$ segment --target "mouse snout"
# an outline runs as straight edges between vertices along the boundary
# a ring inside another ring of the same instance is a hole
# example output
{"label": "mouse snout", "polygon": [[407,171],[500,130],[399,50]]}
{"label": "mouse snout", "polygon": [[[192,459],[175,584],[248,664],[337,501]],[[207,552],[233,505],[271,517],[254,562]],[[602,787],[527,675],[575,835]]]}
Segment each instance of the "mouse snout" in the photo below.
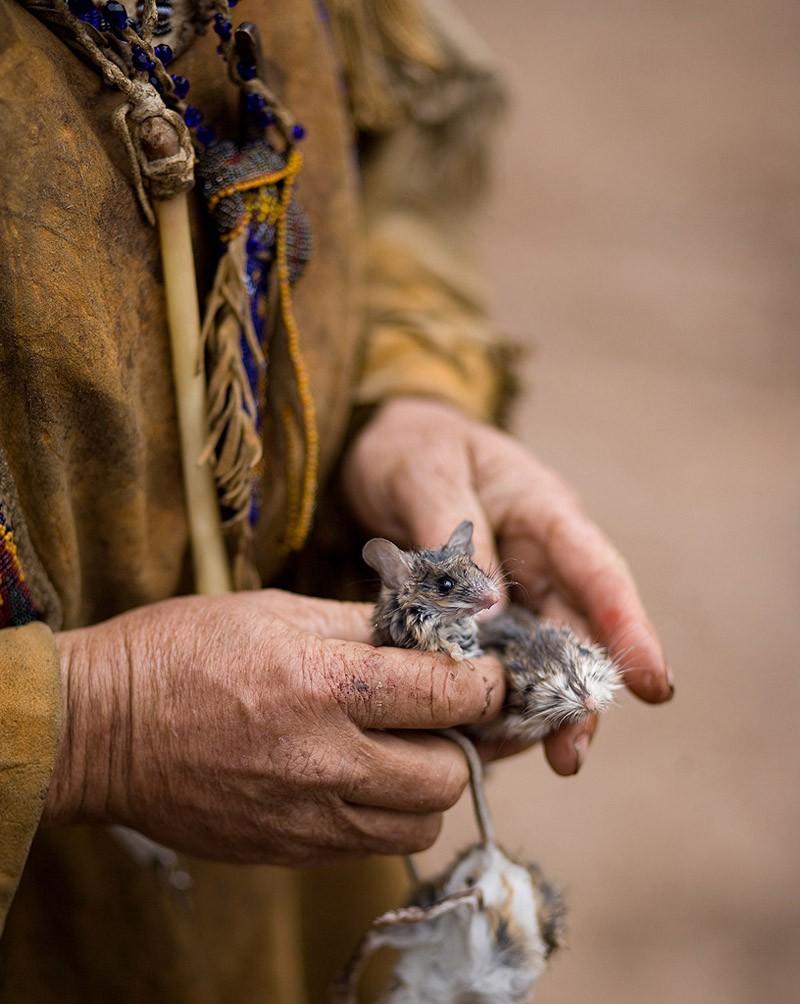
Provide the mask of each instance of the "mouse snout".
{"label": "mouse snout", "polygon": [[494,585],[490,585],[481,591],[476,598],[476,604],[480,610],[489,609],[500,600],[500,592]]}
{"label": "mouse snout", "polygon": [[596,698],[590,695],[585,698],[583,703],[585,708],[587,712],[595,712],[599,710],[598,702],[597,702]]}

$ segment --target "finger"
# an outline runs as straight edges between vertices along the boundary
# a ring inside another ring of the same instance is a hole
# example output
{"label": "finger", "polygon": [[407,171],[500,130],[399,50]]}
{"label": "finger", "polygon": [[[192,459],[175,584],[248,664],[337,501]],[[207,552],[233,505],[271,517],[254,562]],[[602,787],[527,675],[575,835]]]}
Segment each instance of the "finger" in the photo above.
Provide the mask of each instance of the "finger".
{"label": "finger", "polygon": [[543,597],[538,610],[542,617],[561,625],[565,625],[571,628],[582,642],[592,642],[592,633],[588,621],[556,593],[552,592]]}
{"label": "finger", "polygon": [[342,640],[368,643],[372,636],[372,616],[375,608],[372,604],[340,601],[312,597],[275,589],[268,589],[245,594],[265,612],[280,617],[297,628],[324,638],[337,638]]}
{"label": "finger", "polygon": [[336,699],[352,721],[362,729],[426,729],[443,728],[490,719],[500,711],[505,693],[504,675],[499,662],[491,656],[458,663],[445,655],[402,649],[382,648],[330,639],[321,642],[318,657]]}
{"label": "finger", "polygon": [[366,733],[367,744],[358,757],[362,771],[348,783],[340,793],[350,803],[414,813],[442,812],[452,807],[459,799],[470,778],[465,758],[453,742],[439,736],[422,733],[408,733],[400,735],[384,732]]}
{"label": "finger", "polygon": [[586,611],[593,634],[621,664],[626,683],[639,698],[655,703],[671,699],[673,689],[664,657],[657,635],[645,612],[632,578],[622,558],[595,526],[578,513],[561,513],[550,521],[546,535],[546,547],[553,570],[570,595],[574,596],[579,606]]}
{"label": "finger", "polygon": [[401,855],[415,854],[428,849],[436,840],[441,830],[443,819],[442,813],[417,814],[366,806],[351,805],[345,802],[341,805],[338,839],[334,838],[333,844],[347,850],[356,848],[365,853]]}
{"label": "finger", "polygon": [[507,738],[490,740],[474,740],[474,744],[479,755],[484,762],[490,762],[517,755],[535,745],[538,740],[533,742],[521,739]]}
{"label": "finger", "polygon": [[578,772],[584,761],[591,741],[597,727],[597,715],[590,715],[584,721],[567,725],[545,738],[544,743],[545,754],[549,764],[555,772],[563,776],[573,775]]}
{"label": "finger", "polygon": [[404,520],[411,545],[417,548],[440,548],[446,543],[456,526],[465,519],[473,523],[474,562],[488,574],[499,568],[494,535],[483,507],[471,484],[471,473],[467,461],[459,454],[442,450],[442,456],[427,454],[424,476],[407,470],[399,477],[396,489],[398,513]]}

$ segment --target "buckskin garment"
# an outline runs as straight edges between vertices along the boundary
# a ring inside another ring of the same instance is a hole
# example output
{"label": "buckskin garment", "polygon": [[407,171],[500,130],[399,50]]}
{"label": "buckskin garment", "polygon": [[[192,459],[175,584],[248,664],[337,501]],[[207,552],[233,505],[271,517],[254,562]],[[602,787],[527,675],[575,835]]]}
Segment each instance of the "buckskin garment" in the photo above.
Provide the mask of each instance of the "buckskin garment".
{"label": "buckskin garment", "polygon": [[[0,1000],[3,1004],[273,1002],[296,1004],[320,1000],[326,983],[373,915],[401,900],[404,887],[395,860],[379,859],[328,869],[290,870],[188,861],[194,884],[190,909],[126,856],[103,828],[78,826],[36,833],[62,723],[54,632],[101,621],[127,609],[192,590],[192,582],[157,235],[144,221],[129,182],[129,165],[109,118],[122,98],[48,28],[14,0],[0,0],[0,468],[0,926]],[[295,310],[319,420],[322,506],[334,493],[332,476],[355,412],[398,394],[434,395],[485,418],[496,414],[505,390],[496,341],[482,313],[477,282],[463,251],[478,242],[465,221],[483,183],[483,149],[502,100],[489,63],[455,13],[438,3],[337,0],[325,11],[310,0],[247,0],[235,13],[258,24],[266,57],[279,71],[282,98],[308,130],[298,197],[314,229],[314,254],[295,291]],[[256,535],[256,559],[264,584],[315,561],[314,538],[302,556],[287,556],[278,543],[285,523],[281,438],[265,423],[264,509]],[[170,70],[192,79],[192,99],[214,125],[236,122],[236,93],[224,80],[213,34],[190,33]],[[193,193],[194,230],[201,298],[207,294],[213,271],[210,234]],[[272,380],[268,408],[291,390],[287,381]],[[337,593],[337,582],[317,574],[318,592]],[[355,551],[359,536],[338,544]]]}

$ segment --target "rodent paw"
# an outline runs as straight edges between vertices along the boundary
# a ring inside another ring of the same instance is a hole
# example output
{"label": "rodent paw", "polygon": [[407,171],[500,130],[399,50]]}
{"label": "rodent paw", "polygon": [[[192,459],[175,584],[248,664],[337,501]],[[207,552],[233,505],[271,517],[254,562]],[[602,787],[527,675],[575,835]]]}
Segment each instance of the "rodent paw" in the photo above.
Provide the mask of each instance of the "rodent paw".
{"label": "rodent paw", "polygon": [[449,644],[442,647],[442,651],[452,659],[457,662],[461,662],[467,660],[467,655],[459,645],[455,644]]}

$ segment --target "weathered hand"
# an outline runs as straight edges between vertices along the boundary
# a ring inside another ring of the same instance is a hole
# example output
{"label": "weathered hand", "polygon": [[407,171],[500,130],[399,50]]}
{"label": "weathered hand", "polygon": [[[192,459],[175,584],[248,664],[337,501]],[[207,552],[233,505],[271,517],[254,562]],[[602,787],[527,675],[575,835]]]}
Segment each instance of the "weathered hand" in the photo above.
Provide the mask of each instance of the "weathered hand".
{"label": "weathered hand", "polygon": [[222,860],[303,864],[363,853],[410,853],[429,847],[439,832],[442,812],[456,802],[468,780],[462,753],[447,739],[422,731],[490,717],[503,701],[502,671],[491,659],[456,667],[446,656],[369,646],[371,605],[325,601],[269,590],[218,597],[182,597],[136,610],[96,626],[58,635],[64,681],[64,735],[45,811],[45,822],[80,820],[126,824],[175,849]]}
{"label": "weathered hand", "polygon": [[[410,547],[441,546],[460,519],[473,520],[477,563],[488,569],[502,560],[505,572],[519,585],[521,601],[553,619],[565,622],[608,647],[623,666],[626,685],[639,697],[654,704],[668,700],[674,689],[656,633],[647,617],[628,569],[620,555],[582,512],[573,493],[518,442],[493,428],[470,419],[453,407],[428,400],[399,398],[384,404],[350,448],[344,468],[345,488],[354,510],[370,531]],[[577,772],[597,723],[593,717],[584,723],[565,727],[544,742],[549,763],[561,775]]]}

